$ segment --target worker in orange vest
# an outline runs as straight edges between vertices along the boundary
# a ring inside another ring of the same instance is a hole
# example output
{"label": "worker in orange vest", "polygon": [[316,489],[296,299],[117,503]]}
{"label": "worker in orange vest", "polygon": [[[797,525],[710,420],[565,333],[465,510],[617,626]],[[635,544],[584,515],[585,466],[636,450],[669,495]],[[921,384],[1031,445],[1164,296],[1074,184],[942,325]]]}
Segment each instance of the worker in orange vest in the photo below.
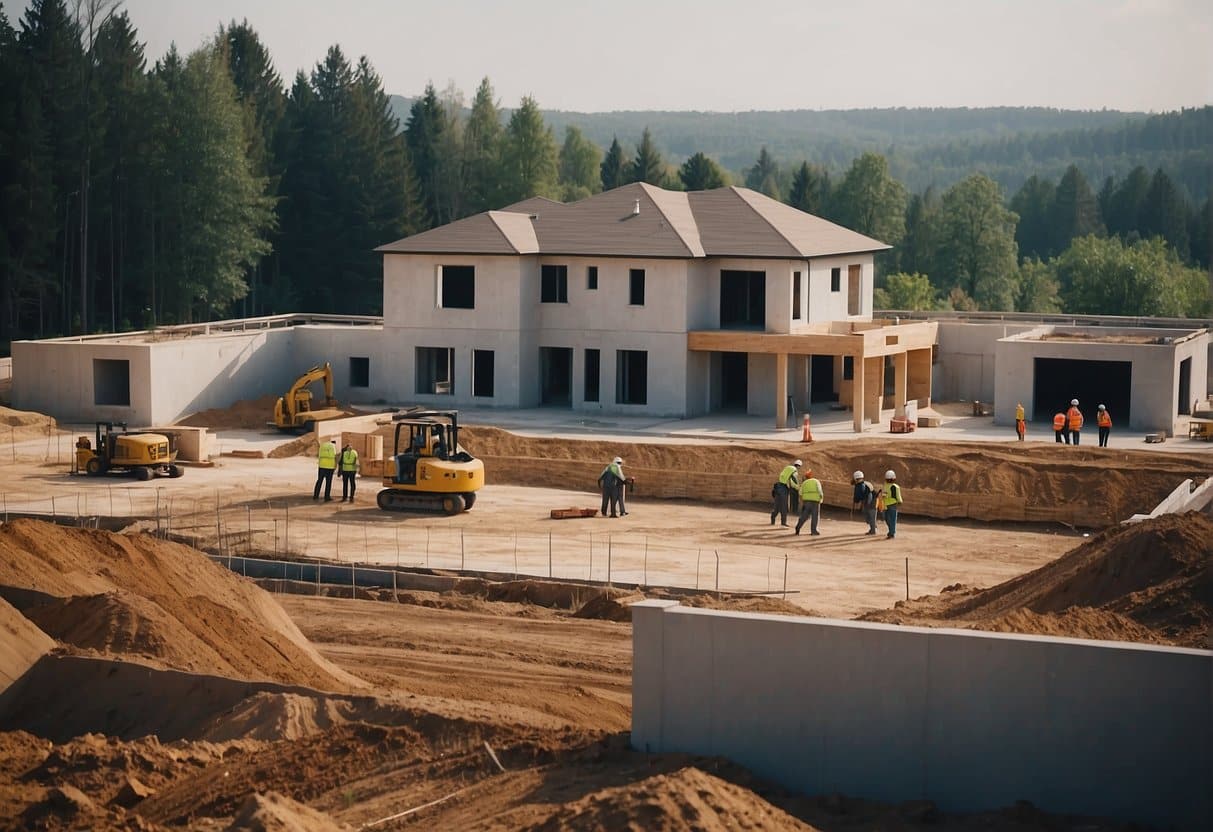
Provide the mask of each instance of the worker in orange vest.
{"label": "worker in orange vest", "polygon": [[1070,401],[1071,406],[1067,413],[1067,417],[1069,432],[1072,437],[1072,445],[1080,445],[1080,432],[1082,428],[1084,420],[1081,412],[1078,408],[1079,402],[1076,398]]}
{"label": "worker in orange vest", "polygon": [[1059,444],[1063,443],[1063,434],[1065,437],[1065,444],[1069,444],[1068,435],[1065,435],[1066,421],[1066,415],[1061,412],[1057,412],[1053,418],[1053,425],[1055,433],[1055,441]]}
{"label": "worker in orange vest", "polygon": [[1104,404],[1099,404],[1097,412],[1097,421],[1099,441],[1099,447],[1107,447],[1110,430],[1112,423],[1110,416]]}

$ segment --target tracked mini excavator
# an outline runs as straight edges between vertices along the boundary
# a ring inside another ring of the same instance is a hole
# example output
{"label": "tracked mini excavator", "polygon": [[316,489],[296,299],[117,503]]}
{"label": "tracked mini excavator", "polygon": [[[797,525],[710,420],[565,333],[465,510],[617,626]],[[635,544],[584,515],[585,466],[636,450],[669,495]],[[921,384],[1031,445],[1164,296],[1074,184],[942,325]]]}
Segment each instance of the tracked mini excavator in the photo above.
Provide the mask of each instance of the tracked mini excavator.
{"label": "tracked mini excavator", "polygon": [[479,490],[485,483],[483,462],[470,454],[459,445],[458,412],[433,410],[402,413],[394,415],[394,453],[385,465],[383,488],[376,497],[379,508],[390,511],[439,511],[451,516],[472,508]]}
{"label": "tracked mini excavator", "polygon": [[[309,369],[296,380],[286,394],[278,399],[274,407],[273,422],[266,423],[284,432],[311,432],[315,422],[338,418],[346,414],[338,408],[338,402],[333,396],[333,375],[330,362]],[[308,386],[317,381],[323,381],[324,397],[318,408],[314,406],[313,395]]]}
{"label": "tracked mini excavator", "polygon": [[94,476],[110,473],[121,474],[132,474],[139,480],[151,480],[154,476],[181,477],[185,469],[176,463],[177,453],[174,436],[147,432],[127,432],[125,423],[96,422],[95,447],[86,435],[76,441],[75,471]]}

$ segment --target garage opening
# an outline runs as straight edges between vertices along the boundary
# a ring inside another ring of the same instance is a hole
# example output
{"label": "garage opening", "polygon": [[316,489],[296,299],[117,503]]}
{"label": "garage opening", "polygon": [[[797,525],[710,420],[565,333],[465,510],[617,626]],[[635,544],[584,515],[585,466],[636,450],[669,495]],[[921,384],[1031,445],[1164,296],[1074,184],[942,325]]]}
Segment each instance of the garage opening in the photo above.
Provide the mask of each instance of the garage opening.
{"label": "garage opening", "polygon": [[1067,410],[1071,399],[1078,399],[1087,425],[1094,429],[1096,407],[1101,403],[1106,405],[1115,424],[1126,425],[1130,422],[1131,380],[1132,362],[1038,358],[1034,360],[1034,395],[1033,420],[1051,422],[1053,414]]}
{"label": "garage opening", "polygon": [[130,406],[130,373],[128,360],[94,359],[93,368],[94,405],[121,406]]}
{"label": "garage opening", "polygon": [[573,349],[567,348],[541,347],[539,351],[540,388],[540,402],[541,406],[564,407],[572,407],[572,367]]}
{"label": "garage opening", "polygon": [[810,359],[810,403],[838,401],[838,395],[834,386],[834,368],[835,356],[829,355],[812,355]]}
{"label": "garage opening", "polygon": [[721,410],[746,411],[748,402],[748,354],[741,352],[721,352],[720,357],[720,372]]}

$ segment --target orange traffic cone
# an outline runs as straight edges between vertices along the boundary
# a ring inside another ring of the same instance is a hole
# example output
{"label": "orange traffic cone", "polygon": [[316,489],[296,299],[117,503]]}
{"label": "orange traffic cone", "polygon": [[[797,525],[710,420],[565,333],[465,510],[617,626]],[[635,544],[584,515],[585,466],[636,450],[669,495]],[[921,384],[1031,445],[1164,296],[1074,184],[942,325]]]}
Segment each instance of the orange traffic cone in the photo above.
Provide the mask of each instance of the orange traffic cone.
{"label": "orange traffic cone", "polygon": [[810,415],[806,412],[803,418],[802,437],[801,441],[806,443],[814,441],[811,434],[810,425]]}

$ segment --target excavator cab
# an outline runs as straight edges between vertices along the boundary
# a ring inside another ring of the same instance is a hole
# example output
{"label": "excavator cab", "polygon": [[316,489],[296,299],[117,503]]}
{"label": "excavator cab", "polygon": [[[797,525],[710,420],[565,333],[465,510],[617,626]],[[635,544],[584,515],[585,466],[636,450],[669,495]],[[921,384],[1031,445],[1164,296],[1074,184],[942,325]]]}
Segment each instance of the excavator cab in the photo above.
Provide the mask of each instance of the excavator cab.
{"label": "excavator cab", "polygon": [[[284,432],[310,432],[316,422],[337,418],[344,415],[333,395],[333,374],[330,362],[309,368],[295,381],[285,395],[277,399],[272,420],[268,425]],[[323,382],[324,396],[319,408],[313,406],[315,398],[309,386],[318,381]]]}
{"label": "excavator cab", "polygon": [[460,446],[457,411],[420,411],[397,414],[395,418],[393,453],[383,479],[384,489],[378,493],[377,503],[381,509],[394,511],[407,510],[440,511],[452,515],[471,508],[475,501],[477,492],[484,484],[484,464]]}

